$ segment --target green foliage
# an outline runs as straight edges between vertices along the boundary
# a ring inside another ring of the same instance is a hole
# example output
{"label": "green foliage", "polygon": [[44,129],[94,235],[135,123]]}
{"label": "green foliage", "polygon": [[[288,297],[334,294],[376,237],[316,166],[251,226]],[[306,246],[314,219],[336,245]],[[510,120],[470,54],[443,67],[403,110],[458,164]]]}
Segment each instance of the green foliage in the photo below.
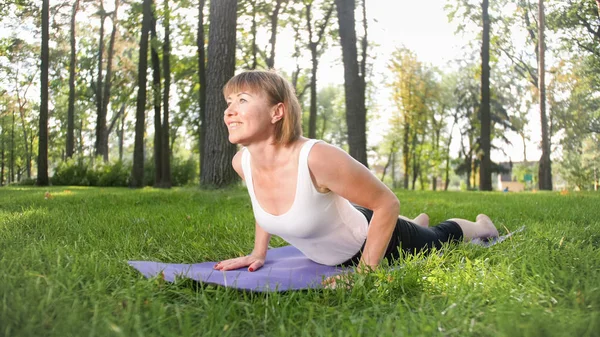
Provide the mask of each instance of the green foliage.
{"label": "green foliage", "polygon": [[[51,180],[53,185],[62,186],[94,186],[117,187],[128,187],[132,169],[130,164],[126,164],[119,161],[111,163],[104,163],[101,158],[96,158],[94,166],[88,160],[76,159],[70,159],[58,165]],[[198,176],[198,167],[197,160],[193,158],[185,159],[176,158],[172,163],[171,169],[173,186],[183,186],[193,184],[196,180]],[[151,158],[145,162],[144,182],[145,186],[154,186],[154,160]]]}

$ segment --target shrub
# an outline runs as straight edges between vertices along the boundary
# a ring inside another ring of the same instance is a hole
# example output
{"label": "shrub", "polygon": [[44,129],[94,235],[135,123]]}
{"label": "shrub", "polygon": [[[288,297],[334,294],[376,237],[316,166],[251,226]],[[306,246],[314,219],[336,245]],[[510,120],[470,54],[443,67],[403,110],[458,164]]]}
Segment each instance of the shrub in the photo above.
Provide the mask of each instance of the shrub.
{"label": "shrub", "polygon": [[64,162],[61,162],[56,169],[54,175],[51,179],[51,183],[54,185],[65,185],[90,186],[90,178],[94,179],[92,175],[88,176],[88,168],[85,164],[83,160],[71,158]]}

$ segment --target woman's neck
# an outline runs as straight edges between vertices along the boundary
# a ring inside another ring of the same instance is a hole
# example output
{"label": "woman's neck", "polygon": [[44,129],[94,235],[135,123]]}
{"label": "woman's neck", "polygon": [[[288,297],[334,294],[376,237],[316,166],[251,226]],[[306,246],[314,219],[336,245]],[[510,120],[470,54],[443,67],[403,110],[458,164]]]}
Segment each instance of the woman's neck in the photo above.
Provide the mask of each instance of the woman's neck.
{"label": "woman's neck", "polygon": [[257,143],[246,146],[252,157],[252,164],[255,169],[259,169],[261,171],[271,171],[278,167],[281,167],[288,163],[296,157],[298,146],[305,142],[306,138],[300,137],[299,139],[288,144],[278,144],[270,140],[265,142]]}

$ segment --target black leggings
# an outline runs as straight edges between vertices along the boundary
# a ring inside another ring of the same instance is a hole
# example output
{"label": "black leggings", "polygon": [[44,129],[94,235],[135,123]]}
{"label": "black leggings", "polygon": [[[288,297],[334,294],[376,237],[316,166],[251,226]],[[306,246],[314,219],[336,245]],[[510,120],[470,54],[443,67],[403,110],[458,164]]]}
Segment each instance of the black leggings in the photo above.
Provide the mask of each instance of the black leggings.
{"label": "black leggings", "polygon": [[[391,239],[385,252],[384,259],[393,260],[399,259],[401,253],[410,254],[415,254],[422,251],[428,251],[434,248],[440,249],[445,242],[458,242],[462,241],[463,233],[459,225],[453,221],[445,221],[433,227],[422,227],[410,221],[398,218]],[[339,265],[343,266],[351,266],[359,263],[364,247],[364,245],[356,255]],[[354,205],[356,209],[363,213],[369,223],[373,215],[373,211],[359,206]]]}

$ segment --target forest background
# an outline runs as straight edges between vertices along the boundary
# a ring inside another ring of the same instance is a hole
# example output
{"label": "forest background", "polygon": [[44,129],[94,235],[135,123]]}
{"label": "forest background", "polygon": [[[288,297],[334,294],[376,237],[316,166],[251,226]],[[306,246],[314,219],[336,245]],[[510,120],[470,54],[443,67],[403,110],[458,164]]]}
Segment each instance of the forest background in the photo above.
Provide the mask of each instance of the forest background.
{"label": "forest background", "polygon": [[[600,159],[600,1],[588,0],[548,1],[512,0],[492,1],[450,0],[443,2],[444,13],[462,44],[456,51],[439,47],[439,62],[420,59],[420,54],[402,41],[402,36],[420,35],[418,31],[395,32],[378,29],[383,13],[400,11],[425,21],[439,19],[405,1],[396,2],[340,0],[268,1],[224,0],[220,1],[106,0],[35,1],[16,0],[0,3],[0,185],[15,184],[167,187],[200,183],[204,187],[224,187],[237,182],[229,163],[236,149],[228,143],[221,117],[225,105],[220,89],[227,79],[241,70],[274,68],[292,82],[303,106],[304,136],[320,138],[343,148],[392,187],[410,189],[492,189],[495,184],[492,174],[507,171],[500,161],[520,160],[509,165],[513,179],[528,183],[531,189],[561,189],[598,190]],[[527,157],[532,144],[539,149],[539,157]],[[511,153],[517,147],[523,155]],[[422,45],[433,43],[423,38]]]}

